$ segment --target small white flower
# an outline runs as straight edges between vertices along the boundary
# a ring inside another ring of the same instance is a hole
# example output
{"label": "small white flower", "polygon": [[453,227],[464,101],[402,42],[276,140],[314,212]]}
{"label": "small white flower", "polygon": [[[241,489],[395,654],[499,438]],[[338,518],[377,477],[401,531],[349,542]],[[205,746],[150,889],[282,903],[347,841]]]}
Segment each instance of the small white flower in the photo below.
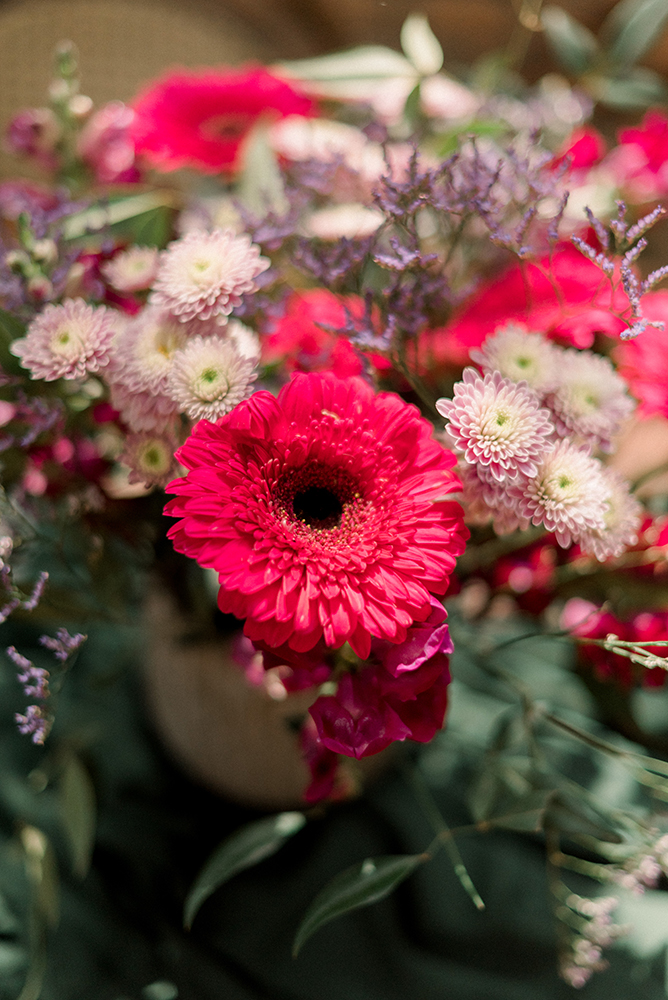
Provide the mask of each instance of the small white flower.
{"label": "small white flower", "polygon": [[128,479],[129,484],[142,483],[147,487],[166,485],[179,468],[174,455],[175,441],[167,435],[143,433],[129,435],[125,443],[125,448],[118,461],[131,469]]}
{"label": "small white flower", "polygon": [[604,528],[586,533],[579,541],[584,552],[592,554],[600,561],[620,556],[627,548],[637,542],[639,529],[641,524],[643,510],[642,506],[630,491],[629,484],[615,470],[603,467],[602,472],[608,491],[604,516]]}
{"label": "small white flower", "polygon": [[242,356],[231,342],[218,338],[195,337],[191,339],[185,348],[176,353],[169,378],[168,392],[180,410],[193,420],[205,418],[214,421],[227,413],[250,394],[250,388],[256,377],[254,359]]}
{"label": "small white flower", "polygon": [[606,358],[585,350],[570,349],[562,351],[555,371],[558,377],[557,385],[544,402],[553,413],[558,434],[563,437],[569,436],[579,442],[588,444],[593,450],[600,449],[607,452],[612,450],[611,438],[618,432],[635,407],[635,403],[627,393],[626,382],[618,375],[610,361]]}
{"label": "small white flower", "polygon": [[449,420],[448,431],[458,449],[462,451],[467,462],[483,466],[495,480],[517,479],[518,475],[533,476],[537,471],[537,463],[545,452],[554,429],[549,420],[548,411],[540,408],[537,398],[524,381],[516,383],[496,372],[481,377],[473,368],[466,368],[461,382],[455,384],[453,400],[441,399],[436,402],[436,409]]}
{"label": "small white flower", "polygon": [[111,286],[118,291],[124,293],[130,293],[150,288],[156,276],[158,264],[158,251],[155,247],[137,246],[131,246],[116,255],[104,264],[101,269],[104,276]]}
{"label": "small white flower", "polygon": [[231,230],[217,229],[210,233],[194,231],[173,242],[160,254],[158,274],[150,298],[150,303],[165,309],[185,324],[193,320],[207,321],[213,320],[219,325],[224,325],[233,308],[241,303],[243,295],[256,289],[256,278],[269,267],[270,262],[260,255],[260,250],[246,234],[238,235]]}
{"label": "small white flower", "polygon": [[539,332],[530,332],[519,326],[510,324],[486,338],[480,350],[471,350],[470,358],[482,367],[484,373],[499,371],[501,375],[516,382],[523,380],[541,398],[558,384],[556,370],[563,351]]}

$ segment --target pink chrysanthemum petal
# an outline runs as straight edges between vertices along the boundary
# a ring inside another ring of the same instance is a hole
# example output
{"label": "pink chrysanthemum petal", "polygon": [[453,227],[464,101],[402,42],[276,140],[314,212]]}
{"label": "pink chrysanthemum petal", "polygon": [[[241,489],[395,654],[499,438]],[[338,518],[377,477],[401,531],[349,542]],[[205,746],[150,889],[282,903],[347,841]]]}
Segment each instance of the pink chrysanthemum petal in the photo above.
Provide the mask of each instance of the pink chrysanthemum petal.
{"label": "pink chrysanthemum petal", "polygon": [[252,384],[256,377],[254,360],[243,357],[231,342],[215,337],[196,337],[191,339],[183,349],[176,352],[168,380],[168,393],[181,411],[192,420],[207,419],[214,421],[227,413],[250,394]]}
{"label": "pink chrysanthemum petal", "polygon": [[181,519],[169,532],[176,549],[219,572],[219,607],[246,620],[245,634],[274,648],[286,644],[296,652],[311,650],[322,638],[329,648],[349,642],[361,658],[368,658],[372,636],[402,643],[410,626],[431,614],[431,593],[442,594],[467,535],[458,503],[438,499],[460,486],[452,471],[454,456],[433,440],[431,425],[411,406],[392,394],[377,394],[359,378],[341,380],[329,375],[297,375],[277,396],[258,391],[214,425],[201,420],[177,456],[190,472],[168,488],[178,496],[166,506],[166,513]]}
{"label": "pink chrysanthemum petal", "polygon": [[522,327],[514,324],[510,324],[497,330],[485,340],[480,349],[470,350],[470,359],[479,364],[485,375],[498,371],[504,377],[516,382],[524,380],[540,399],[549,391],[555,387],[557,381],[556,370],[561,349],[541,333],[528,331]]}
{"label": "pink chrysanthemum petal", "polygon": [[80,378],[91,372],[96,372],[108,365],[111,345],[116,332],[116,318],[114,313],[105,307],[92,307],[81,299],[68,299],[59,305],[49,305],[30,323],[26,336],[13,342],[10,348],[11,353],[20,358],[22,366],[30,371],[32,378],[50,381],[60,378],[71,379]]}
{"label": "pink chrysanthemum petal", "polygon": [[255,290],[257,277],[269,267],[269,261],[260,255],[259,249],[246,234],[238,235],[231,230],[217,229],[210,233],[199,231],[189,233],[184,237],[169,244],[166,250],[161,252],[158,273],[150,299],[150,303],[165,309],[184,323],[197,319],[204,322],[212,320],[223,326],[233,309],[241,303],[242,295]]}
{"label": "pink chrysanthemum petal", "polygon": [[441,399],[436,402],[436,408],[449,422],[447,431],[468,463],[484,466],[488,473],[499,482],[509,479],[516,479],[518,475],[531,476],[536,474],[536,463],[546,451],[548,441],[554,430],[547,410],[541,409],[535,395],[524,382],[515,383],[496,372],[481,377],[473,368],[466,368],[463,374],[463,380],[454,386],[453,400]]}
{"label": "pink chrysanthemum petal", "polygon": [[537,475],[525,483],[509,487],[509,496],[514,499],[519,516],[530,519],[534,525],[542,524],[555,534],[560,545],[565,548],[592,532],[605,531],[606,504],[609,493],[603,474],[603,467],[599,461],[567,441],[562,440],[557,443],[540,464]]}
{"label": "pink chrysanthemum petal", "polygon": [[604,519],[604,527],[587,533],[580,538],[579,543],[584,552],[592,554],[601,562],[609,558],[617,558],[638,541],[638,532],[642,521],[643,507],[630,491],[629,484],[614,469],[602,468],[603,476],[608,489]]}
{"label": "pink chrysanthemum petal", "polygon": [[129,293],[148,289],[152,284],[157,274],[158,260],[158,250],[154,247],[141,246],[133,245],[115,255],[112,259],[102,265],[101,270],[105,278],[113,288],[122,293]]}

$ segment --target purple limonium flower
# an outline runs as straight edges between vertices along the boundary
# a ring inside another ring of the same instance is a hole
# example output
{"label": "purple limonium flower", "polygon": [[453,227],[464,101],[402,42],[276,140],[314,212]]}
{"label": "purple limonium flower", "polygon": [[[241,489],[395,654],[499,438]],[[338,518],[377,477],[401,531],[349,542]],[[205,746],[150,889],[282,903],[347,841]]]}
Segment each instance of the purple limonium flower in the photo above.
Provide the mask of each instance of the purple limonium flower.
{"label": "purple limonium flower", "polygon": [[41,636],[39,640],[40,644],[54,653],[55,658],[61,662],[65,662],[83,643],[87,639],[86,635],[78,633],[73,636],[69,634],[66,628],[59,628],[56,633],[56,638],[45,635]]}
{"label": "purple limonium flower", "polygon": [[25,696],[38,698],[43,700],[49,697],[49,672],[42,668],[35,667],[31,661],[18,652],[14,646],[6,648],[6,654],[18,669],[17,680],[23,685]]}
{"label": "purple limonium flower", "polygon": [[52,725],[53,720],[45,712],[42,706],[30,705],[26,709],[25,716],[18,713],[15,714],[15,720],[22,735],[30,735],[34,744],[43,745],[48,735]]}
{"label": "purple limonium flower", "polygon": [[21,605],[24,610],[31,611],[36,608],[42,596],[49,577],[48,571],[41,572],[37,581],[30,595]]}

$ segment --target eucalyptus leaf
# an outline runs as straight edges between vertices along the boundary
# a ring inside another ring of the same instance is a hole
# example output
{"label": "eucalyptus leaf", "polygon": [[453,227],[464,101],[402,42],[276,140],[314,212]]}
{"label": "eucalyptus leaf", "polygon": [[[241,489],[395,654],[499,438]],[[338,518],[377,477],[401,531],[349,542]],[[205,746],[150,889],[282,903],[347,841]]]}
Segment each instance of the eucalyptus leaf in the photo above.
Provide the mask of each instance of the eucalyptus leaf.
{"label": "eucalyptus leaf", "polygon": [[398,52],[384,46],[368,45],[321,57],[282,63],[277,68],[282,74],[304,80],[319,81],[330,81],[384,79],[406,76],[411,77],[415,76],[415,69],[410,61]]}
{"label": "eucalyptus leaf", "polygon": [[71,856],[73,873],[80,878],[85,877],[90,866],[94,844],[96,823],[96,802],[93,784],[87,770],[76,755],[69,753],[63,764],[58,789],[61,822],[68,842]]}
{"label": "eucalyptus leaf", "polygon": [[298,832],[306,824],[306,817],[301,812],[284,812],[246,825],[226,839],[214,852],[203,867],[189,893],[184,906],[184,926],[189,929],[203,902],[223,884],[240,872],[257,864],[278,851],[288,839]]}
{"label": "eucalyptus leaf", "polygon": [[608,77],[600,76],[592,77],[587,80],[588,88],[595,98],[602,103],[614,108],[644,108],[656,102],[665,100],[668,94],[665,84],[660,76],[652,71],[643,67],[636,67],[622,77]]}
{"label": "eucalyptus leaf", "polygon": [[412,13],[406,19],[402,27],[400,36],[401,46],[404,53],[420,75],[425,76],[430,76],[439,72],[443,65],[444,57],[442,47],[430,27],[427,17],[422,14]]}
{"label": "eucalyptus leaf", "polygon": [[636,62],[659,38],[662,29],[668,17],[668,0],[622,0],[611,11],[601,29],[601,37],[607,50],[607,55],[613,67],[620,64],[630,65]]}
{"label": "eucalyptus leaf", "polygon": [[340,873],[324,887],[311,904],[296,934],[293,946],[293,956],[296,957],[305,942],[322,926],[330,921],[351,911],[377,902],[385,898],[421,864],[430,859],[428,854],[385,856],[366,860]]}
{"label": "eucalyptus leaf", "polygon": [[599,49],[596,37],[583,25],[561,8],[555,5],[549,5],[542,10],[541,21],[547,39],[557,58],[565,69],[577,75],[581,75],[590,69],[598,54]]}

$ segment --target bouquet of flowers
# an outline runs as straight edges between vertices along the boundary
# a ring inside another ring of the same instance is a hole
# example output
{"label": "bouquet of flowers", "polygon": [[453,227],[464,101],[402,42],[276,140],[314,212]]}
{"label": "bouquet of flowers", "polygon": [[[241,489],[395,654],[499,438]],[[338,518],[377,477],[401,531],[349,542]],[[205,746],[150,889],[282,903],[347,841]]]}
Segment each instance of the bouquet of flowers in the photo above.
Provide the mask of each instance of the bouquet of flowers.
{"label": "bouquet of flowers", "polygon": [[[96,110],[81,92],[73,47],[59,49],[49,106],[19,112],[6,131],[9,147],[40,165],[49,183],[15,180],[0,184],[0,410],[2,469],[0,561],[8,670],[29,703],[14,716],[19,732],[47,752],[58,736],[57,702],[70,683],[68,672],[96,619],[121,623],[138,606],[146,575],[157,566],[176,588],[190,578],[207,610],[211,584],[234,637],[235,668],[277,698],[309,692],[295,738],[311,773],[302,809],[261,818],[224,842],[198,878],[186,901],[186,924],[221,882],[275,852],[326,804],[360,793],[354,763],[399,743],[429,744],[413,769],[417,797],[432,816],[435,838],[417,854],[367,858],[322,888],[297,931],[295,950],[332,918],[382,898],[444,848],[475,906],[484,906],[428,787],[435,763],[477,745],[469,793],[472,831],[522,830],[545,841],[563,978],[577,988],[606,963],[601,954],[624,930],[611,919],[620,888],[642,893],[668,874],[668,741],[660,717],[668,658],[668,510],[663,476],[668,466],[668,266],[662,264],[668,118],[654,105],[635,126],[612,127],[605,106],[646,108],[664,97],[661,79],[633,65],[661,25],[645,2],[620,5],[597,40],[555,6],[540,21],[572,79],[551,73],[529,89],[502,61],[488,61],[462,81],[443,73],[441,49],[423,16],[409,17],[402,34],[403,55],[377,46],[285,66],[169,72],[126,105],[115,102]],[[91,779],[70,743],[60,772],[79,812],[64,821],[83,875],[93,843]],[[50,841],[17,807],[21,839],[45,927],[52,917],[43,897]],[[43,656],[36,665],[20,644],[30,616],[40,621]],[[610,887],[606,896],[584,896],[568,883],[571,870]],[[632,777],[614,789],[600,777],[621,767]],[[451,689],[462,710],[443,730]],[[485,734],[466,732],[467,708]]]}

